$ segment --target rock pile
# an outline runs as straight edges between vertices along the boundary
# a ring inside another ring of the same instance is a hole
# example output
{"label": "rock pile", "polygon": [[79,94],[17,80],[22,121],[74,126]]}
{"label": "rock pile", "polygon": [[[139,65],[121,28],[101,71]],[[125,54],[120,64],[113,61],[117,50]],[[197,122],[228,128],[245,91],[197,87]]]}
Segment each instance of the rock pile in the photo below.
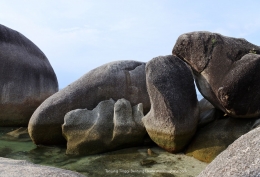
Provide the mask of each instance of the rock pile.
{"label": "rock pile", "polygon": [[[256,164],[260,163],[259,148],[260,82],[260,47],[242,39],[233,38],[214,33],[200,31],[183,34],[178,39],[172,51],[172,55],[156,57],[147,63],[135,61],[117,61],[103,65],[89,72],[65,88],[56,93],[58,85],[56,76],[46,56],[28,39],[21,34],[0,24],[0,86],[0,126],[27,126],[30,137],[35,144],[53,145],[67,143],[67,154],[82,155],[99,153],[136,145],[142,144],[146,133],[159,146],[170,152],[177,152],[182,151],[202,161],[212,162],[200,176],[254,176],[260,174]],[[12,132],[7,136],[18,137],[27,135],[27,128]],[[206,98],[198,102],[193,77],[200,92]]]}

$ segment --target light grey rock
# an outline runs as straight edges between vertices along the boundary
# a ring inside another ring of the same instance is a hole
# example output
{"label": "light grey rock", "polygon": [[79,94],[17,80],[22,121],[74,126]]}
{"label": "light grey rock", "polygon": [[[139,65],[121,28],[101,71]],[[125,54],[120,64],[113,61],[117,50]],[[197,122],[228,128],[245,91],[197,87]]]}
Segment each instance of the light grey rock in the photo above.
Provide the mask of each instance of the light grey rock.
{"label": "light grey rock", "polygon": [[163,56],[157,57],[148,62],[146,66],[146,74],[147,88],[151,103],[151,111],[142,119],[149,135],[156,144],[170,152],[177,152],[183,149],[185,145],[187,145],[194,134],[196,130],[199,116],[199,106],[196,94],[193,77],[190,68],[181,60],[175,56],[170,55],[168,56]]}
{"label": "light grey rock", "polygon": [[138,104],[132,108],[130,102],[124,99],[120,99],[116,102],[112,99],[103,101],[98,104],[97,107],[92,110],[84,109],[79,109],[71,111],[65,115],[64,122],[62,126],[62,130],[63,134],[67,141],[67,149],[66,154],[75,155],[86,155],[99,153],[142,144],[146,133],[145,129],[141,120],[143,116],[143,109],[142,104]]}
{"label": "light grey rock", "polygon": [[228,37],[215,33],[199,31],[200,32],[193,32],[184,34],[179,37],[173,49],[172,53],[188,63],[192,68],[196,83],[202,95],[208,100],[217,108],[221,110],[231,117],[246,118],[252,118],[259,117],[260,113],[260,82],[259,84],[260,76],[260,47],[250,43],[244,39],[234,38]]}
{"label": "light grey rock", "polygon": [[200,100],[199,103],[199,108],[201,113],[211,109],[214,109],[215,108],[209,101],[204,98]]}
{"label": "light grey rock", "polygon": [[260,126],[260,118],[258,118],[254,123],[252,127],[252,129],[256,128]]}
{"label": "light grey rock", "polygon": [[20,33],[7,27],[0,25],[0,90],[0,126],[27,126],[31,116],[38,106],[48,97],[58,91],[58,84],[56,76],[48,60],[42,51],[32,42]]}
{"label": "light grey rock", "polygon": [[213,121],[221,114],[220,111],[215,108],[209,101],[204,98],[203,99],[199,101],[200,115],[198,124],[198,128],[202,127]]}
{"label": "light grey rock", "polygon": [[117,61],[115,62],[109,63],[99,67],[89,72],[73,83],[50,97],[41,104],[34,113],[31,118],[28,127],[29,133],[32,139],[35,144],[53,144],[66,143],[66,142],[62,135],[61,125],[64,123],[64,118],[65,114],[72,110],[79,109],[84,109],[86,108],[90,110],[94,109],[98,104],[100,102],[111,98],[115,100],[123,98],[129,100],[132,106],[143,102],[144,109],[144,113],[148,112],[150,108],[150,102],[146,87],[145,76],[145,63],[134,61]]}
{"label": "light grey rock", "polygon": [[222,176],[229,177],[260,177],[260,170],[259,166],[260,162],[260,128],[257,128],[242,136],[233,143],[224,151],[220,154],[207,166],[205,170],[202,171],[198,177],[218,177]]}
{"label": "light grey rock", "polygon": [[51,167],[33,164],[24,160],[16,160],[5,158],[0,157],[0,176],[3,177],[85,177],[85,176],[78,173],[67,170]]}

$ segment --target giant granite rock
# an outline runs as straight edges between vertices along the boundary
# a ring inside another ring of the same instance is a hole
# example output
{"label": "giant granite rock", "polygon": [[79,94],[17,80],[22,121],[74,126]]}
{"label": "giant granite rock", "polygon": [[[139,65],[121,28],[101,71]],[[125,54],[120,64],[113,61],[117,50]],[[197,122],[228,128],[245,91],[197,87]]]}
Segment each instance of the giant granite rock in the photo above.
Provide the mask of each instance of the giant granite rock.
{"label": "giant granite rock", "polygon": [[146,75],[148,92],[151,102],[151,111],[142,119],[146,129],[151,139],[161,147],[171,152],[175,152],[179,151],[190,141],[196,130],[199,114],[199,107],[192,74],[188,66],[177,57],[168,55],[170,56],[157,57],[148,62],[146,66]]}
{"label": "giant granite rock", "polygon": [[150,102],[146,87],[145,68],[145,63],[134,61],[117,61],[115,62],[109,63],[99,67],[89,72],[76,81],[45,100],[37,109],[31,117],[28,128],[32,140],[37,144],[53,144],[66,143],[64,137],[63,139],[61,126],[64,122],[64,118],[65,114],[72,110],[79,109],[84,109],[86,108],[90,110],[95,108],[98,104],[100,102],[111,98],[115,100],[123,98],[129,100],[132,106],[142,102],[144,107],[144,112],[148,112],[150,108]]}
{"label": "giant granite rock", "polygon": [[244,39],[233,38],[214,33],[206,32],[193,32],[181,35],[178,39],[173,49],[172,53],[188,63],[191,67],[193,71],[198,88],[204,97],[208,100],[215,106],[230,116],[235,117],[248,118],[260,116],[260,70],[259,71],[260,63],[260,47],[250,43]]}
{"label": "giant granite rock", "polygon": [[233,143],[224,151],[220,154],[208,165],[204,171],[202,171],[198,177],[218,177],[222,176],[229,177],[260,177],[260,170],[259,166],[260,162],[260,127],[259,127],[242,136]]}
{"label": "giant granite rock", "polygon": [[0,168],[1,168],[0,172],[0,176],[3,177],[85,177],[85,176],[76,172],[71,171],[57,168],[34,164],[31,163],[24,160],[16,160],[5,158],[0,157]]}
{"label": "giant granite rock", "polygon": [[58,84],[56,76],[47,58],[41,50],[27,38],[18,32],[4,26],[0,24],[0,86],[0,126],[27,126],[31,116],[38,106],[49,96],[58,91]]}
{"label": "giant granite rock", "polygon": [[258,119],[254,118],[248,119],[243,119],[233,118],[225,116],[219,114],[215,114],[215,120],[209,123],[203,127],[198,129],[192,140],[188,146],[186,151],[186,155],[192,156],[197,159],[201,161],[209,163],[219,154],[227,148],[231,144],[237,139],[241,136],[249,132],[254,124]]}
{"label": "giant granite rock", "polygon": [[103,101],[98,104],[97,107],[92,110],[84,109],[79,109],[71,111],[65,115],[64,121],[65,121],[62,127],[63,134],[67,141],[67,149],[66,154],[75,155],[86,155],[99,153],[114,150],[120,148],[138,145],[142,144],[146,133],[145,129],[142,122],[143,112],[143,108],[141,103],[137,105],[132,108],[130,102],[124,99],[121,99],[116,102],[111,99],[109,100]]}

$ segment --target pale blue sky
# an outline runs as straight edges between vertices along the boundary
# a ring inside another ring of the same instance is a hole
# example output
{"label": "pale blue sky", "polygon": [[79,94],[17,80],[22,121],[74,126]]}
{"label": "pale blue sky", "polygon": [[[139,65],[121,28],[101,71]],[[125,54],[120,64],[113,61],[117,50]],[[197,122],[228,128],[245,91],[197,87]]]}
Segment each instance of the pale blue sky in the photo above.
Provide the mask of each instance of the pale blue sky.
{"label": "pale blue sky", "polygon": [[179,35],[193,31],[206,31],[217,32],[227,36],[243,38],[257,45],[260,45],[260,22],[259,18],[260,14],[260,1],[254,0],[220,1],[198,0],[194,1],[190,0],[87,0],[57,0],[53,1],[49,0],[40,1],[36,0],[9,0],[0,2],[0,23],[4,25],[20,32],[35,43],[47,56],[55,71],[58,78],[60,88],[63,88],[80,77],[88,71],[108,62],[119,60],[135,60],[147,62],[154,57],[161,55],[166,55],[171,54],[171,51]]}

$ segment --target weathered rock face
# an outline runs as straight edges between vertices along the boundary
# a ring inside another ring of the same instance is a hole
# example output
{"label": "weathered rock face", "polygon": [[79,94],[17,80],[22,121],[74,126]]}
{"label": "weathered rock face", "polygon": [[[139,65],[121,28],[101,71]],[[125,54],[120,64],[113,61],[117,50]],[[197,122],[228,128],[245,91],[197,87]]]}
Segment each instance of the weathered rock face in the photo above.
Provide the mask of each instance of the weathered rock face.
{"label": "weathered rock face", "polygon": [[240,177],[258,177],[260,174],[260,170],[259,166],[260,162],[260,128],[257,128],[242,136],[233,143],[224,151],[220,154],[208,165],[204,171],[202,171],[199,177],[209,177],[207,176],[216,177],[224,176],[227,177],[233,176]]}
{"label": "weathered rock face", "polygon": [[0,24],[0,86],[0,126],[27,126],[31,116],[38,106],[49,96],[58,91],[58,84],[56,76],[48,60],[41,50],[27,38],[18,32],[4,26]]}
{"label": "weathered rock face", "polygon": [[186,155],[192,156],[197,159],[204,162],[208,163],[215,159],[217,155],[218,155],[237,139],[241,136],[247,133],[252,129],[252,125],[258,120],[254,118],[248,119],[242,119],[226,117],[222,116],[219,114],[214,117],[215,121],[208,124],[198,130],[195,135],[188,147],[186,151]]}
{"label": "weathered rock face", "polygon": [[63,134],[67,141],[67,149],[66,154],[77,155],[86,155],[99,153],[114,150],[119,148],[133,146],[142,144],[146,133],[146,131],[141,120],[143,116],[143,109],[141,103],[137,105],[132,108],[130,102],[124,99],[121,99],[116,102],[111,99],[104,101],[100,102],[96,108],[92,110],[82,109],[73,110],[66,114],[64,119],[65,121],[62,126],[62,130]]}
{"label": "weathered rock face", "polygon": [[50,97],[41,104],[34,113],[31,118],[28,127],[29,133],[35,144],[57,144],[66,142],[62,135],[61,125],[64,123],[64,117],[67,112],[77,109],[84,109],[86,108],[90,110],[96,107],[99,102],[112,98],[112,99],[117,100],[123,98],[129,100],[132,106],[142,102],[144,107],[144,112],[148,112],[150,108],[150,102],[146,87],[145,76],[145,63],[134,61],[118,61],[103,65],[91,71],[70,85]]}
{"label": "weathered rock face", "polygon": [[37,165],[31,163],[24,160],[16,160],[5,158],[0,157],[0,169],[1,167],[0,176],[3,177],[29,177],[86,177],[83,175],[79,174],[79,173],[52,167]]}
{"label": "weathered rock face", "polygon": [[204,97],[208,100],[215,106],[230,116],[235,117],[248,118],[260,116],[260,85],[259,81],[260,77],[260,69],[259,71],[260,63],[260,47],[252,44],[243,39],[232,38],[223,36],[219,34],[207,32],[193,32],[191,33],[183,34],[178,39],[173,49],[172,53],[188,63],[192,68],[198,88]]}
{"label": "weathered rock face", "polygon": [[155,58],[148,62],[146,68],[146,74],[148,94],[149,94],[151,103],[151,111],[142,119],[149,135],[153,141],[161,147],[171,152],[176,152],[181,150],[189,141],[193,135],[195,133],[199,115],[199,109],[192,73],[186,64],[178,58],[174,56],[164,56]]}

